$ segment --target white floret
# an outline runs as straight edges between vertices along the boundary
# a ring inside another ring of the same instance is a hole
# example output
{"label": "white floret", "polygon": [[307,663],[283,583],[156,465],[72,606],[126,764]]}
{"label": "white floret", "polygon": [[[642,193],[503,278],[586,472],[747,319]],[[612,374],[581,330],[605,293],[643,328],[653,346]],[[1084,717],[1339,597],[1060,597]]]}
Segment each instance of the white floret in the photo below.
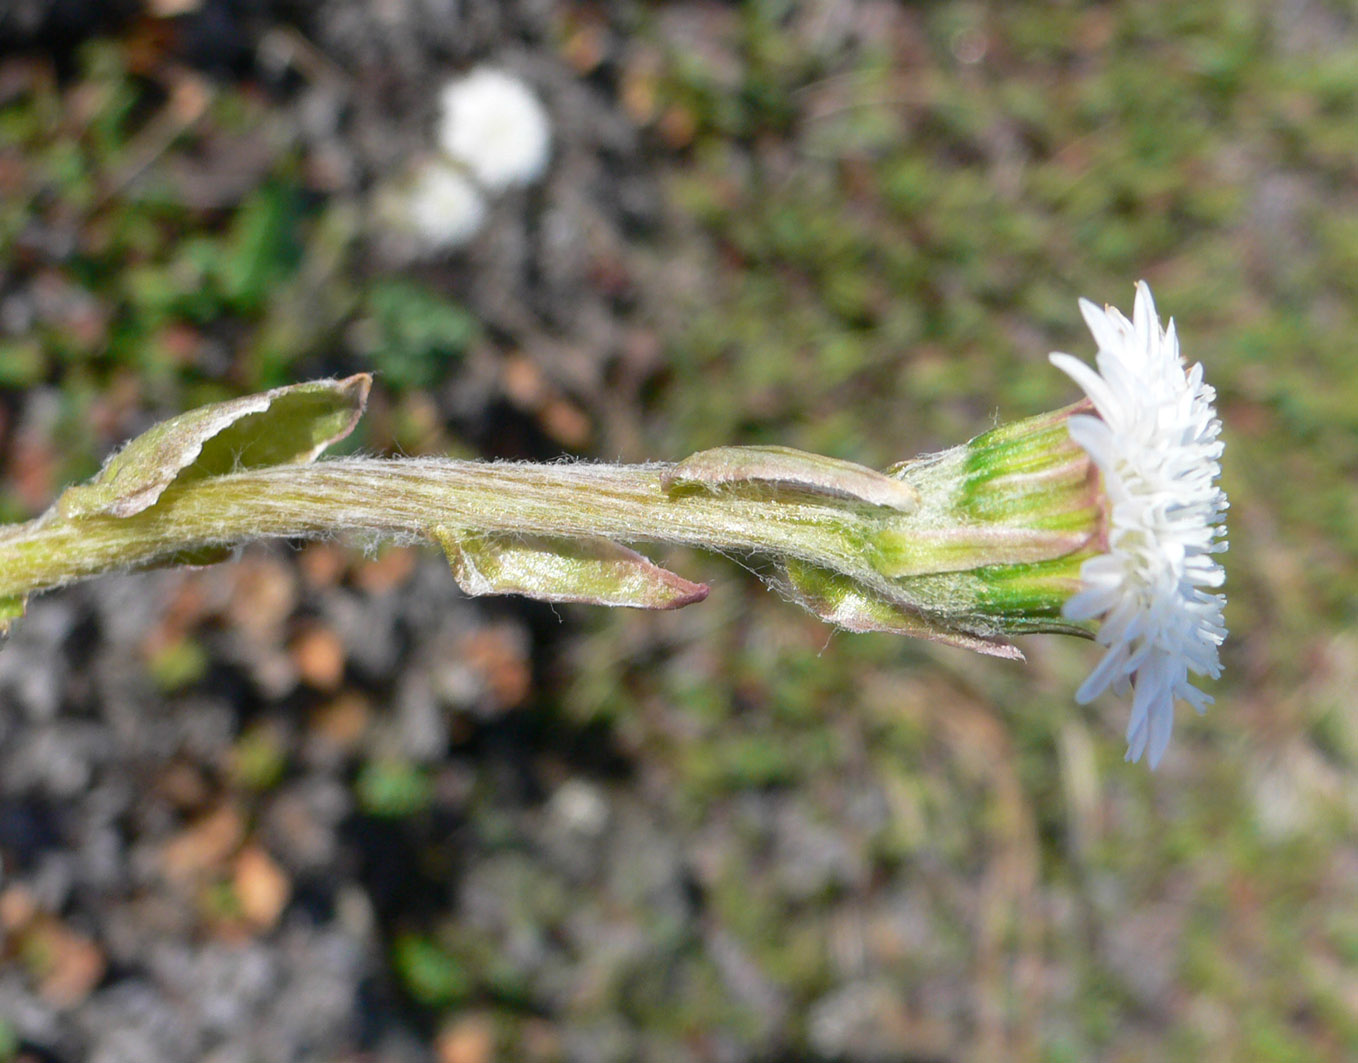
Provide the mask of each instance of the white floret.
{"label": "white floret", "polygon": [[1076,700],[1087,702],[1109,687],[1120,693],[1136,686],[1127,733],[1129,761],[1146,754],[1155,768],[1170,742],[1175,700],[1185,700],[1201,713],[1212,699],[1190,683],[1189,675],[1220,675],[1218,648],[1225,638],[1224,596],[1207,592],[1223,584],[1225,572],[1213,556],[1224,549],[1226,497],[1217,485],[1222,450],[1212,388],[1203,383],[1201,365],[1185,370],[1173,321],[1162,331],[1148,286],[1138,282],[1132,322],[1118,311],[1081,300],[1081,311],[1098,345],[1097,372],[1068,354],[1051,354],[1051,361],[1082,386],[1099,415],[1071,417],[1070,436],[1088,452],[1102,474],[1108,512],[1108,551],[1081,566],[1083,588],[1064,606],[1064,616],[1075,621],[1102,619],[1096,638],[1108,650],[1078,691]]}
{"label": "white floret", "polygon": [[432,159],[421,165],[415,172],[401,200],[400,208],[404,227],[411,231],[425,248],[431,251],[449,250],[464,245],[474,237],[485,221],[487,208],[483,195],[467,176],[442,159]]}
{"label": "white floret", "polygon": [[440,117],[437,138],[441,150],[464,167],[490,192],[497,192],[513,186],[529,184],[543,174],[550,159],[551,129],[549,117],[538,98],[521,80],[501,70],[484,66],[447,84],[440,90]]}

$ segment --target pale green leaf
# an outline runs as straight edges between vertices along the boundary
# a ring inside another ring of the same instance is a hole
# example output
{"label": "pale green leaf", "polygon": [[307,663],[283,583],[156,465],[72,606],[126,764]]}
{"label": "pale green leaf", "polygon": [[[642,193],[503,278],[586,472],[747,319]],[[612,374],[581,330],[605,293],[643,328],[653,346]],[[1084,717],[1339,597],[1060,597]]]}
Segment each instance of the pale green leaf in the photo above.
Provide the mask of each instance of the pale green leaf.
{"label": "pale green leaf", "polygon": [[923,638],[993,656],[1011,659],[1023,659],[1022,651],[1000,636],[982,635],[960,629],[938,618],[912,610],[874,594],[846,576],[801,561],[789,560],[784,565],[788,593],[798,602],[826,622],[852,632],[884,632]]}
{"label": "pale green leaf", "polygon": [[672,609],[702,601],[709,594],[707,585],[692,583],[620,545],[601,539],[578,541],[529,536],[486,536],[438,525],[430,532],[444,549],[459,586],[469,596],[519,594],[540,600],[653,609]]}
{"label": "pale green leaf", "polygon": [[739,446],[716,448],[699,452],[671,467],[662,475],[662,483],[668,491],[688,486],[712,489],[742,484],[761,484],[798,490],[905,512],[913,512],[919,505],[919,491],[900,480],[859,464],[781,446]]}
{"label": "pale green leaf", "polygon": [[113,455],[89,483],[68,488],[57,501],[58,513],[68,519],[94,514],[129,517],[152,506],[171,483],[195,480],[239,470],[310,461],[350,433],[364,410],[371,379],[366,373],[339,380],[323,380],[288,386],[195,409],[154,426]]}

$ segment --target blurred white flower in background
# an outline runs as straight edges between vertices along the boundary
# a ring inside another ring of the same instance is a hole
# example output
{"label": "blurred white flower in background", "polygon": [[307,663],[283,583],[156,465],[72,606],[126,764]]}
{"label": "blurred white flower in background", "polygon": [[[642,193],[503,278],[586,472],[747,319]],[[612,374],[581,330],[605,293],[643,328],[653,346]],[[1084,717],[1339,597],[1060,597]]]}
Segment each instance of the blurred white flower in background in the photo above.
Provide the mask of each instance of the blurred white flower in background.
{"label": "blurred white flower in background", "polygon": [[1216,677],[1220,671],[1218,648],[1225,638],[1224,596],[1207,592],[1224,584],[1224,570],[1214,555],[1224,550],[1226,496],[1217,484],[1223,447],[1213,388],[1203,382],[1202,365],[1184,366],[1173,321],[1162,330],[1148,286],[1139,282],[1131,321],[1113,307],[1101,309],[1084,299],[1079,305],[1098,346],[1097,371],[1067,354],[1053,353],[1050,360],[1082,386],[1100,416],[1072,416],[1069,433],[1087,452],[1101,471],[1108,510],[1108,550],[1081,565],[1082,590],[1065,603],[1064,616],[1073,621],[1101,619],[1097,640],[1109,649],[1075,696],[1085,703],[1110,686],[1119,693],[1135,685],[1126,759],[1136,761],[1145,753],[1154,769],[1170,741],[1176,699],[1186,700],[1200,713],[1212,699],[1189,682],[1189,673]]}
{"label": "blurred white flower in background", "polygon": [[480,229],[487,215],[487,204],[484,196],[467,175],[442,158],[436,157],[425,161],[416,168],[396,210],[402,228],[408,229],[427,250],[438,251],[462,246],[472,239]]}
{"label": "blurred white flower in background", "polygon": [[476,236],[487,220],[492,197],[513,187],[529,184],[544,173],[551,154],[551,131],[549,115],[533,92],[519,79],[499,69],[484,66],[446,83],[439,91],[439,115],[435,138],[437,151],[379,192],[378,214],[383,223],[414,240],[408,251],[434,255],[464,246]]}
{"label": "blurred white flower in background", "polygon": [[550,158],[551,140],[550,120],[540,101],[521,80],[502,70],[482,66],[460,78],[450,81],[440,91],[440,118],[437,135],[439,147],[492,193],[530,183],[542,175]]}

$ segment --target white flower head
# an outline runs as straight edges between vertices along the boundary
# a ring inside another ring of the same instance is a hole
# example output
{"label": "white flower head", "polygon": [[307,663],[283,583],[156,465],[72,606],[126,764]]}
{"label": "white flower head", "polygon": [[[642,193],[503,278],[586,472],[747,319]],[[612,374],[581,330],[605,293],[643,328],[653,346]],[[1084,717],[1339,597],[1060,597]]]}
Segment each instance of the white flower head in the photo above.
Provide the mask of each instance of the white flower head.
{"label": "white flower head", "polygon": [[543,173],[550,158],[551,130],[548,115],[537,97],[521,80],[497,68],[480,67],[463,77],[447,83],[440,91],[440,119],[437,136],[439,146],[449,157],[465,167],[488,191],[495,192],[534,181]]}
{"label": "white flower head", "polygon": [[474,237],[485,221],[487,210],[485,199],[473,182],[463,173],[445,160],[434,158],[419,165],[397,202],[397,221],[417,238],[422,246],[430,251],[442,251],[462,246]]}
{"label": "white flower head", "polygon": [[1224,549],[1226,496],[1217,484],[1223,447],[1213,388],[1203,382],[1201,364],[1184,367],[1173,322],[1161,327],[1148,286],[1138,282],[1132,321],[1112,307],[1101,309],[1082,299],[1080,309],[1098,345],[1097,371],[1067,354],[1053,353],[1050,360],[1083,388],[1099,416],[1071,416],[1069,435],[1086,450],[1102,474],[1107,510],[1107,552],[1083,562],[1080,573],[1084,587],[1063,606],[1067,620],[1102,619],[1096,639],[1108,650],[1078,691],[1076,700],[1086,703],[1111,685],[1118,694],[1135,685],[1126,759],[1137,761],[1145,752],[1154,769],[1170,742],[1176,699],[1184,699],[1201,713],[1212,699],[1190,683],[1189,674],[1217,677],[1220,672],[1218,649],[1227,634],[1223,620],[1224,596],[1206,590],[1222,586],[1225,572],[1214,556]]}

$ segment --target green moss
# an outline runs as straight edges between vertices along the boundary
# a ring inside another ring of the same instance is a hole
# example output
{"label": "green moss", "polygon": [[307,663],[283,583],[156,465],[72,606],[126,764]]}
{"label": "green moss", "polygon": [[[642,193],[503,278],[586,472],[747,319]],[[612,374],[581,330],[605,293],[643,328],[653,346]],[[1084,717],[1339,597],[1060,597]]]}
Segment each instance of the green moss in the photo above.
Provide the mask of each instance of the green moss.
{"label": "green moss", "polygon": [[242,787],[259,791],[271,789],[281,781],[287,768],[287,753],[283,738],[276,727],[266,725],[254,727],[242,734],[237,740],[232,751],[231,764],[231,773],[235,782]]}
{"label": "green moss", "polygon": [[168,644],[159,650],[148,662],[148,669],[156,685],[166,691],[180,690],[197,682],[205,675],[210,664],[210,658],[203,646],[195,639],[185,638]]}
{"label": "green moss", "polygon": [[418,1002],[427,1007],[446,1007],[462,1001],[472,992],[475,984],[470,974],[458,959],[432,940],[415,934],[404,934],[397,938],[392,948],[392,963],[403,986]]}
{"label": "green moss", "polygon": [[380,338],[373,351],[373,363],[383,381],[398,389],[428,387],[448,373],[480,334],[475,319],[461,307],[426,287],[400,280],[391,279],[377,282],[367,296],[367,310]]}
{"label": "green moss", "polygon": [[427,808],[432,798],[432,787],[426,773],[415,765],[395,759],[378,759],[366,762],[361,769],[355,783],[356,794],[360,807],[369,814],[385,818],[402,818],[414,815]]}

